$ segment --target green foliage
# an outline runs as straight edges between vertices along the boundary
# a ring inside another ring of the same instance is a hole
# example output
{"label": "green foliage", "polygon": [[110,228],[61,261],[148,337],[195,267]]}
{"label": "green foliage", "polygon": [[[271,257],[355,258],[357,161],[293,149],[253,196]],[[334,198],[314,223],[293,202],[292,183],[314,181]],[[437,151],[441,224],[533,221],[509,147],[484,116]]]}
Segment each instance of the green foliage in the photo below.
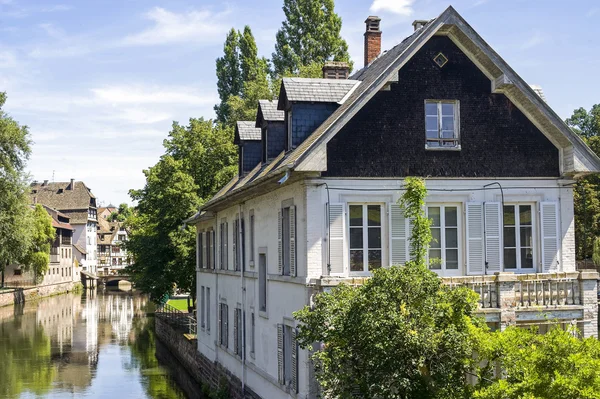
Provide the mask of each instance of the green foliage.
{"label": "green foliage", "polygon": [[437,275],[423,265],[410,262],[406,265],[375,270],[372,278],[358,288],[342,285],[331,292],[317,295],[313,309],[307,307],[293,315],[301,322],[299,337],[300,346],[311,349],[313,342],[323,342],[322,348],[313,354],[318,379],[326,397],[350,398],[359,392],[359,397],[378,398],[467,398],[470,388],[466,383],[466,373],[474,367],[472,354],[477,347],[478,320],[472,316],[477,307],[477,294],[466,288],[451,289],[443,285]]}
{"label": "green foliage", "polygon": [[541,399],[575,399],[600,398],[600,342],[594,338],[580,339],[575,337],[572,331],[564,331],[559,328],[554,328],[544,335],[538,334],[535,328],[531,330],[511,327],[502,332],[489,334],[490,342],[481,353],[484,358],[489,359],[489,365],[494,367],[497,362],[503,371],[503,379],[492,378],[492,367],[488,368],[485,376],[473,397],[481,399],[518,399],[522,398]]}
{"label": "green foliage", "polygon": [[31,243],[32,238],[31,219],[31,213],[29,208],[27,195],[28,187],[26,183],[27,177],[25,170],[26,163],[31,151],[30,147],[31,143],[29,132],[27,126],[21,126],[2,109],[6,100],[6,94],[0,91],[0,271],[8,264],[16,262],[24,257]]}
{"label": "green foliage", "polygon": [[125,222],[128,218],[132,216],[133,208],[129,207],[127,203],[123,203],[119,205],[118,209],[110,214],[107,219],[110,222]]}
{"label": "green foliage", "polygon": [[276,36],[275,51],[272,56],[275,76],[284,76],[288,74],[297,74],[302,65],[308,65],[315,63],[321,66],[328,60],[350,62],[347,44],[340,34],[342,23],[342,19],[334,12],[334,0],[284,0],[283,10],[285,15],[285,20]]}
{"label": "green foliage", "polygon": [[195,230],[192,226],[182,229],[183,221],[196,212],[199,206],[230,180],[237,170],[236,148],[233,144],[233,133],[231,129],[213,125],[212,120],[192,119],[187,127],[174,123],[168,139],[164,141],[165,153],[156,165],[144,171],[146,183],[143,189],[130,191],[131,198],[138,202],[136,210],[128,220],[127,224],[129,229],[128,241],[125,246],[132,256],[133,262],[127,269],[140,289],[149,294],[154,301],[158,301],[166,294],[172,294],[175,286],[191,294],[195,299]]}
{"label": "green foliage", "polygon": [[427,250],[432,239],[431,230],[430,231],[431,220],[427,218],[425,211],[425,201],[427,194],[427,190],[423,179],[413,177],[409,177],[405,179],[404,187],[405,191],[400,200],[400,205],[404,212],[405,218],[411,219],[412,229],[410,240],[410,252],[411,258],[418,264],[425,264],[427,254]]}
{"label": "green foliage", "polygon": [[[580,179],[574,187],[575,232],[576,242],[576,254],[578,259],[588,259],[592,256],[593,244],[596,237],[600,237],[600,176],[594,175]],[[596,154],[600,156],[600,104],[595,104],[589,112],[581,108],[575,110],[572,116],[566,120],[567,124],[577,133],[579,134],[586,143]]]}
{"label": "green foliage", "polygon": [[594,241],[593,250],[592,260],[597,267],[600,267],[600,237],[596,237]]}
{"label": "green foliage", "polygon": [[24,270],[33,272],[36,283],[40,283],[49,267],[49,257],[51,244],[57,234],[52,224],[52,218],[41,205],[37,204],[30,212],[32,213],[32,239],[31,244],[21,261]]}
{"label": "green foliage", "polygon": [[257,100],[262,99],[272,99],[273,95],[269,81],[270,67],[268,59],[258,57],[258,51],[255,39],[249,26],[245,26],[242,33],[232,28],[226,38],[224,46],[224,55],[216,60],[217,84],[220,101],[215,107],[218,121],[232,127],[238,120],[253,120],[256,116]]}

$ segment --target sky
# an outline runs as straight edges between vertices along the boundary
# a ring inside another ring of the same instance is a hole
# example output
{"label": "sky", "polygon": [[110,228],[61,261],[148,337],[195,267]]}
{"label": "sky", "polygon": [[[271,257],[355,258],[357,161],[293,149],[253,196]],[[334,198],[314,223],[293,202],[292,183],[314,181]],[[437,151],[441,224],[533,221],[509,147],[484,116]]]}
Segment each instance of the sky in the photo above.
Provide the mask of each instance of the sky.
{"label": "sky", "polygon": [[[155,164],[163,151],[162,143],[174,120],[186,125],[190,117],[214,118],[213,106],[217,101],[215,59],[221,55],[226,32],[232,27],[240,29],[249,24],[256,37],[260,55],[270,57],[274,49],[275,35],[283,20],[282,0],[202,0],[0,0],[0,91],[7,91],[8,100],[4,108],[14,119],[29,127],[34,145],[28,168],[34,180],[67,181],[71,178],[84,181],[102,204],[129,202],[128,189],[144,187],[143,170]],[[382,49],[389,49],[412,32],[412,20],[434,18],[451,4],[488,43],[529,83],[542,86],[549,103],[562,118],[569,117],[574,109],[600,103],[600,40],[600,2],[595,0],[457,0],[452,2],[435,0],[336,0],[336,10],[343,20],[342,36],[347,40],[355,67],[362,68],[364,21],[369,14],[381,16]]]}

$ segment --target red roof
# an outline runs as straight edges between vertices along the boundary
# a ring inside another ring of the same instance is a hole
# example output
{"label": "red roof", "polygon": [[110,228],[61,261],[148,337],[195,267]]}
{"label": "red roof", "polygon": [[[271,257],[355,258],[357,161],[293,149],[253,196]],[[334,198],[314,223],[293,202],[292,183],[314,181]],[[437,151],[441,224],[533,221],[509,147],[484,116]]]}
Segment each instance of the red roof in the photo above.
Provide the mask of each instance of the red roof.
{"label": "red roof", "polygon": [[52,226],[56,228],[59,228],[69,230],[73,230],[73,227],[68,223],[59,222],[53,218],[52,221]]}

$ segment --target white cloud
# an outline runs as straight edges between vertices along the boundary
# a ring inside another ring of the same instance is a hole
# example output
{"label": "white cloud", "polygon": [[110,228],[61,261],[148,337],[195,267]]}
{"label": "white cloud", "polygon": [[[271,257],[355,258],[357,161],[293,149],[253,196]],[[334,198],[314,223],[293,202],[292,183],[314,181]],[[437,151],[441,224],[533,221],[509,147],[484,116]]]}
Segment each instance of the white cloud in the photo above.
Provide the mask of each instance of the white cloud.
{"label": "white cloud", "polygon": [[190,11],[186,13],[175,13],[160,7],[156,7],[145,14],[145,18],[154,22],[153,26],[141,32],[125,37],[122,41],[121,45],[138,46],[160,45],[169,43],[184,42],[212,42],[216,40],[222,40],[223,34],[228,30],[227,25],[223,19],[225,13],[214,13],[206,10],[200,11]]}
{"label": "white cloud", "polygon": [[406,16],[410,16],[413,12],[412,6],[415,0],[374,0],[370,8],[371,12],[386,11],[391,12],[397,14]]}
{"label": "white cloud", "polygon": [[545,41],[545,39],[541,32],[537,31],[533,33],[531,37],[524,42],[521,46],[521,50],[527,50],[537,46]]}

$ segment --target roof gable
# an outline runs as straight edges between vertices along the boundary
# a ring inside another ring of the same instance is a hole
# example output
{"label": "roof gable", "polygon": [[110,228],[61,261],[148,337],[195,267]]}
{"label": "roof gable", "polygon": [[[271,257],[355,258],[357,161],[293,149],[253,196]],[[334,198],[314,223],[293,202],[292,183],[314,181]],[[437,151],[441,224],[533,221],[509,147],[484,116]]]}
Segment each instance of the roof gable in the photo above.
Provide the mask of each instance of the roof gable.
{"label": "roof gable", "polygon": [[255,122],[251,121],[237,121],[235,131],[235,136],[234,143],[238,144],[242,141],[261,141],[261,129],[256,127],[255,126]]}
{"label": "roof gable", "polygon": [[90,189],[82,181],[75,181],[73,189],[70,189],[71,182],[36,183],[32,183],[30,187],[30,195],[32,202],[36,202],[61,211],[68,210],[86,210],[90,207],[94,207],[93,201],[96,197],[92,194]]}
{"label": "roof gable", "polygon": [[288,104],[295,102],[314,102],[341,103],[349,92],[357,86],[360,82],[352,79],[336,79],[314,78],[283,78],[280,93],[277,109],[284,110],[288,108]]}
{"label": "roof gable", "polygon": [[285,112],[277,109],[277,102],[272,100],[259,100],[259,102],[255,127],[260,128],[262,121],[271,122],[284,122],[285,118]]}

